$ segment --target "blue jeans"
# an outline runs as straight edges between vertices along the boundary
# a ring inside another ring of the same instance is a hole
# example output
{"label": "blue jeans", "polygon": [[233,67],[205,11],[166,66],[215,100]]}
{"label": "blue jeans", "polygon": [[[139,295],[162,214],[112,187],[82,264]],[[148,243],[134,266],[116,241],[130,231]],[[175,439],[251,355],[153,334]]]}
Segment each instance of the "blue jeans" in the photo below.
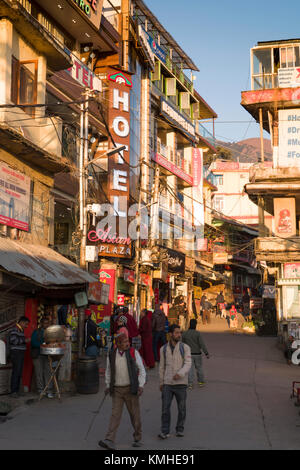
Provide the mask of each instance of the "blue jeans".
{"label": "blue jeans", "polygon": [[189,370],[188,381],[189,385],[193,385],[194,375],[194,366],[197,374],[197,378],[198,382],[204,382],[204,377],[202,365],[202,356],[201,354],[197,355],[191,355],[192,361],[192,365],[190,371]]}
{"label": "blue jeans", "polygon": [[164,434],[169,434],[170,430],[171,418],[170,410],[173,398],[175,396],[177,403],[178,411],[178,415],[176,428],[176,432],[183,432],[186,416],[186,408],[187,386],[185,385],[164,385],[162,392],[162,411],[161,432]]}
{"label": "blue jeans", "polygon": [[166,335],[164,331],[161,331],[157,332],[153,332],[153,349],[155,361],[158,362],[158,354],[157,349],[159,341],[160,342],[162,346],[167,342],[166,339]]}

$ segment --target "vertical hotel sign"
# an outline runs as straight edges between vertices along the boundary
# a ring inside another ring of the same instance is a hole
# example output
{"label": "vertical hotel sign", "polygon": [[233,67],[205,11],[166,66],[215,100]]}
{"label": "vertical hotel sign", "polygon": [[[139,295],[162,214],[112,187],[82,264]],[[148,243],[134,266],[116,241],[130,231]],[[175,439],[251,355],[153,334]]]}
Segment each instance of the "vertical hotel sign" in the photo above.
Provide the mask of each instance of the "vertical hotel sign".
{"label": "vertical hotel sign", "polygon": [[[132,87],[132,82],[129,76],[120,71],[109,69],[107,74],[109,94],[109,100],[108,119],[111,135],[114,142],[110,141],[110,147],[121,147],[125,146],[125,150],[108,158],[108,172],[109,176],[108,183],[108,192],[114,212],[114,217],[116,220],[116,238],[122,239],[127,237],[128,221],[127,217],[130,192],[130,175],[129,171],[130,155],[129,151],[130,147],[130,91]],[[118,249],[118,257],[123,258],[131,258],[131,243],[123,247],[123,250]],[[111,256],[116,256],[116,250],[110,250]]]}

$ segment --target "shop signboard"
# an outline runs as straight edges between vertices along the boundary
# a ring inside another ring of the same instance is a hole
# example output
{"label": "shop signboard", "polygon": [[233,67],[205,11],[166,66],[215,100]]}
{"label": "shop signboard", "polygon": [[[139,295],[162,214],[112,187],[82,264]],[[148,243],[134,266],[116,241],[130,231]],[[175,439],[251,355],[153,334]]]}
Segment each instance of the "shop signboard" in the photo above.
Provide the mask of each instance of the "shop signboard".
{"label": "shop signboard", "polygon": [[285,263],[284,266],[284,278],[287,279],[299,279],[300,281],[300,263]]}
{"label": "shop signboard", "polygon": [[124,306],[125,304],[125,295],[123,294],[119,294],[117,297],[117,305],[120,306]]}
{"label": "shop signboard", "polygon": [[104,305],[108,305],[109,299],[109,297],[110,285],[97,281],[98,282],[90,283],[89,285],[88,294],[88,298],[89,302],[93,302],[98,303]]}
{"label": "shop signboard", "polygon": [[288,110],[278,110],[279,125],[279,137],[278,160],[278,167],[296,167],[300,166],[300,109],[290,109]]}
{"label": "shop signboard", "polygon": [[204,217],[203,191],[203,150],[199,148],[193,148],[192,154],[193,170],[193,205],[195,217],[195,222],[197,238],[197,248],[201,247],[201,241],[205,242],[204,241],[204,226],[205,222]]}
{"label": "shop signboard", "polygon": [[168,259],[168,272],[173,273],[177,273],[184,274],[185,272],[185,262],[186,258],[184,254],[181,253],[170,249],[165,247],[161,247],[166,250],[166,254]]}
{"label": "shop signboard", "polygon": [[220,264],[224,264],[228,263],[228,253],[226,252],[214,252],[213,255],[213,264],[217,265]]}
{"label": "shop signboard", "polygon": [[0,168],[0,224],[6,225],[12,227],[29,232],[30,210],[30,195],[31,181],[29,177],[15,170],[1,161]]}
{"label": "shop signboard", "polygon": [[275,226],[275,235],[284,238],[288,238],[296,236],[296,209],[295,198],[274,198],[274,204]]}
{"label": "shop signboard", "polygon": [[71,68],[67,69],[67,71],[75,81],[79,83],[82,87],[101,92],[102,90],[102,84],[101,80],[97,77],[89,67],[73,54],[70,50],[65,47],[64,49],[71,59],[72,59],[73,65]]}
{"label": "shop signboard", "polygon": [[149,64],[152,70],[156,69],[155,68],[155,57],[154,48],[151,46],[156,43],[152,40],[152,43],[151,40],[152,39],[140,23],[138,30],[139,32],[139,37],[145,51],[146,55],[147,55]]}
{"label": "shop signboard", "polygon": [[256,297],[252,297],[250,300],[250,309],[254,310],[257,309],[261,309],[263,306],[263,299],[259,297],[255,298]]}
{"label": "shop signboard", "polygon": [[264,285],[262,291],[262,297],[264,298],[275,299],[276,295],[276,287],[274,286]]}
{"label": "shop signboard", "polygon": [[124,268],[123,277],[126,282],[133,283],[135,282],[135,272],[126,268]]}
{"label": "shop signboard", "polygon": [[147,274],[143,273],[141,273],[140,276],[140,283],[142,286],[150,288],[151,284],[151,276]]}
{"label": "shop signboard", "polygon": [[[98,287],[101,288],[101,293],[97,295],[100,296],[101,304],[97,310],[102,317],[111,316],[113,312],[114,301],[115,291],[115,287],[116,271],[113,269],[103,269],[99,270],[92,271],[99,276],[99,282]],[[100,286],[99,284],[104,284]]]}
{"label": "shop signboard", "polygon": [[196,132],[195,127],[189,119],[184,117],[178,110],[167,101],[163,98],[161,98],[161,113],[172,125],[176,126],[176,128],[180,130],[188,137],[192,140],[195,141]]}
{"label": "shop signboard", "polygon": [[104,0],[69,0],[74,6],[77,9],[88,19],[97,30],[99,30],[101,21],[103,6]]}
{"label": "shop signboard", "polygon": [[185,181],[190,185],[194,184],[193,183],[193,179],[192,176],[185,173],[182,169],[178,167],[163,156],[159,153],[155,153],[153,152],[152,156],[152,160],[154,161],[161,166],[169,171],[174,175],[180,178]]}
{"label": "shop signboard", "polygon": [[148,44],[152,52],[159,60],[165,64],[166,64],[167,57],[167,53],[159,46],[155,39],[153,39],[151,35],[143,28],[141,27],[143,31],[143,35],[144,39]]}

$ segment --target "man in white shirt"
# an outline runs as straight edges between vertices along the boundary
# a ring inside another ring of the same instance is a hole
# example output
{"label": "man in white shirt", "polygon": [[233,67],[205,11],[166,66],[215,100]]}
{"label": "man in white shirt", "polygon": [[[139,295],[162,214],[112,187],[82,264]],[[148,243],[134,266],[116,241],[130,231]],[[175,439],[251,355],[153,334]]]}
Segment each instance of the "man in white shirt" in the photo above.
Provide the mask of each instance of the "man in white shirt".
{"label": "man in white shirt", "polygon": [[124,403],[126,404],[134,430],[134,438],[133,447],[141,447],[142,431],[139,398],[142,394],[146,379],[146,372],[140,354],[134,348],[130,348],[129,340],[123,333],[116,338],[116,348],[108,356],[105,377],[106,387],[105,394],[109,393],[112,397],[112,413],[108,431],[104,440],[99,442],[99,446],[111,450],[115,450],[115,438],[121,420]]}

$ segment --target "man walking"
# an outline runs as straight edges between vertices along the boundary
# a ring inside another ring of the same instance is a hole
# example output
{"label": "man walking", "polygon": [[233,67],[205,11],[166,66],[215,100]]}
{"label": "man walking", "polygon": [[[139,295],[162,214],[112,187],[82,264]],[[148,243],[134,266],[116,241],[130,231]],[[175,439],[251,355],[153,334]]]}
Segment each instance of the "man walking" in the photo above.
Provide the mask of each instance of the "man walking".
{"label": "man walking", "polygon": [[110,352],[107,363],[105,378],[106,386],[105,394],[110,394],[112,397],[112,413],[108,431],[104,440],[99,442],[99,446],[111,450],[115,450],[115,438],[121,420],[124,403],[126,404],[134,430],[134,438],[133,447],[141,447],[142,431],[140,412],[139,398],[142,394],[146,379],[146,372],[140,354],[134,348],[130,348],[129,340],[123,333],[116,338],[117,348]]}
{"label": "man walking", "polygon": [[160,349],[160,362],[159,369],[160,389],[162,393],[162,410],[161,431],[158,436],[161,440],[169,437],[171,417],[170,410],[174,395],[177,402],[178,412],[178,416],[176,428],[176,437],[184,437],[184,427],[186,416],[186,402],[188,378],[188,373],[191,367],[191,352],[190,347],[181,342],[181,331],[178,325],[173,324],[170,328],[170,341]]}
{"label": "man walking", "polygon": [[25,337],[24,331],[29,324],[30,320],[26,317],[22,316],[11,331],[8,339],[9,343],[10,355],[10,359],[12,364],[11,387],[11,398],[18,398],[20,393],[19,388],[20,390],[21,381],[23,370],[24,360],[26,349],[26,345],[27,341]]}
{"label": "man walking", "polygon": [[166,342],[166,336],[165,332],[166,324],[166,317],[161,303],[160,302],[160,306],[156,308],[152,316],[152,321],[153,343],[153,350],[154,354],[155,362],[159,362],[158,353],[158,347],[159,341],[163,346]]}
{"label": "man walking", "polygon": [[202,364],[202,350],[209,360],[209,354],[204,341],[200,332],[196,330],[197,322],[195,319],[190,320],[190,325],[189,330],[183,333],[182,338],[183,343],[187,344],[191,349],[192,366],[189,373],[188,382],[189,389],[193,389],[194,370],[194,366],[197,374],[198,385],[202,388],[205,384],[203,369]]}

